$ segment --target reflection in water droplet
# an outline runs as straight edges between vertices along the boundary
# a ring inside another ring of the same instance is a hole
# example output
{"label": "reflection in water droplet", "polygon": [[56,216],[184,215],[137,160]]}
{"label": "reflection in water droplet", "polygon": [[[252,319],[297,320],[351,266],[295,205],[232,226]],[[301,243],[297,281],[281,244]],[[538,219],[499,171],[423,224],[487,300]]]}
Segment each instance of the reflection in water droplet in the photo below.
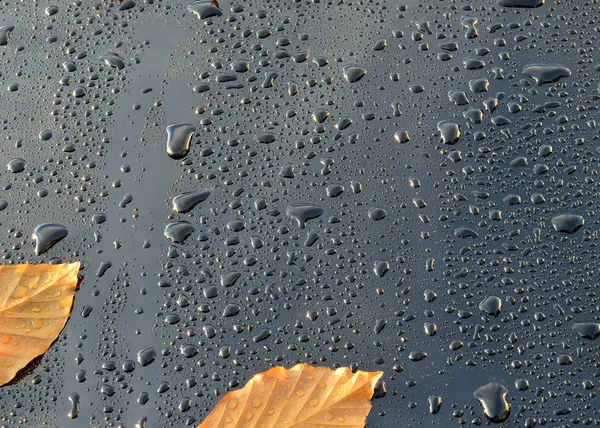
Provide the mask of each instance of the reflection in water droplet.
{"label": "reflection in water droplet", "polygon": [[573,324],[572,329],[582,337],[587,339],[594,340],[600,337],[600,323],[592,322],[585,322],[581,323],[577,323]]}
{"label": "reflection in water droplet", "polygon": [[51,139],[53,135],[53,133],[49,130],[44,130],[39,133],[39,139],[42,141],[47,141]]}
{"label": "reflection in water droplet", "polygon": [[108,66],[112,68],[116,68],[117,70],[121,70],[126,67],[125,66],[125,60],[117,54],[115,53],[110,53],[110,52],[103,55],[98,58],[102,61]]}
{"label": "reflection in water droplet", "polygon": [[50,249],[54,245],[63,239],[68,235],[68,231],[66,227],[56,223],[45,223],[36,227],[32,237],[36,243],[35,248],[35,254],[40,255]]}
{"label": "reflection in water droplet", "polygon": [[314,219],[319,217],[323,214],[324,210],[320,207],[315,205],[309,204],[291,204],[286,210],[287,215],[291,218],[295,220],[300,228],[305,228],[308,220]]}
{"label": "reflection in water droplet", "polygon": [[504,386],[498,383],[491,382],[477,389],[473,394],[474,398],[478,400],[483,407],[484,413],[490,421],[497,423],[502,422],[507,419],[510,413],[510,404],[507,402],[506,397],[509,391]]}
{"label": "reflection in water droplet", "polygon": [[432,395],[428,397],[429,408],[429,412],[432,414],[437,414],[441,410],[442,398],[442,397],[436,395]]}
{"label": "reflection in water droplet", "polygon": [[0,46],[5,46],[3,45],[9,44],[8,43],[10,39],[10,32],[14,30],[14,26],[12,25],[6,25],[0,27]]}
{"label": "reflection in water droplet", "polygon": [[459,106],[469,104],[469,100],[465,91],[460,89],[453,89],[448,92],[448,97],[451,102]]}
{"label": "reflection in water droplet", "polygon": [[347,81],[351,83],[355,83],[361,80],[366,74],[366,69],[360,66],[356,65],[348,65],[343,67],[343,71],[344,77]]}
{"label": "reflection in water droplet", "polygon": [[187,123],[178,123],[167,126],[166,130],[168,135],[166,146],[167,154],[174,159],[180,159],[186,156],[190,149],[192,139],[196,131],[196,127]]}
{"label": "reflection in water droplet", "polygon": [[74,392],[75,393],[71,393],[68,397],[71,404],[71,407],[68,413],[68,417],[72,419],[74,419],[78,418],[80,409],[80,397],[78,393]]}
{"label": "reflection in water droplet", "polygon": [[417,362],[425,359],[428,355],[426,352],[422,351],[411,351],[408,357],[411,361]]}
{"label": "reflection in water droplet", "polygon": [[499,5],[504,7],[527,8],[536,8],[545,4],[545,0],[497,0]]}
{"label": "reflection in water droplet", "polygon": [[182,243],[193,233],[195,229],[190,222],[181,220],[183,221],[177,221],[167,224],[164,231],[164,235],[174,243]]}
{"label": "reflection in water droplet", "polygon": [[585,222],[583,217],[579,215],[567,214],[563,214],[553,217],[551,221],[554,228],[557,232],[561,232],[569,234],[572,234],[579,230],[583,226]]}
{"label": "reflection in water droplet", "polygon": [[501,299],[495,296],[487,296],[479,305],[479,309],[488,315],[497,316],[500,314],[502,307],[502,303]]}
{"label": "reflection in water droplet", "polygon": [[13,159],[8,163],[7,168],[10,172],[17,173],[23,172],[24,171],[26,166],[26,162],[25,160],[20,158],[15,158],[17,159]]}
{"label": "reflection in water droplet", "polygon": [[387,213],[385,209],[375,207],[368,210],[368,216],[371,220],[375,221],[379,221],[384,219],[387,215]]}
{"label": "reflection in water droplet", "polygon": [[326,189],[327,196],[332,198],[340,196],[344,191],[344,187],[341,185],[335,184],[331,184],[333,185],[329,185]]}
{"label": "reflection in water droplet", "polygon": [[563,78],[571,76],[571,72],[568,68],[558,65],[536,64],[531,64],[522,69],[522,73],[527,76],[532,77],[536,83],[540,86],[547,83],[552,83],[558,81]]}
{"label": "reflection in water droplet", "polygon": [[54,6],[48,6],[45,10],[45,15],[47,16],[51,16],[56,15],[59,11],[58,7]]}
{"label": "reflection in water droplet", "polygon": [[276,141],[276,137],[273,133],[267,132],[263,133],[262,133],[255,136],[255,140],[259,143],[266,144],[270,144]]}
{"label": "reflection in water droplet", "polygon": [[394,134],[394,138],[396,142],[403,144],[404,144],[410,141],[410,135],[408,131],[404,130],[399,130]]}
{"label": "reflection in water droplet", "polygon": [[179,213],[186,213],[192,210],[198,204],[205,201],[210,195],[210,190],[199,190],[197,191],[193,191],[182,193],[174,197],[172,202],[173,210]]}
{"label": "reflection in water droplet", "polygon": [[75,98],[81,98],[85,96],[87,94],[87,90],[83,87],[79,86],[79,87],[74,88],[72,92],[72,96]]}
{"label": "reflection in water droplet", "polygon": [[459,125],[457,122],[450,120],[444,120],[437,123],[437,128],[440,133],[440,136],[443,143],[448,144],[456,144],[459,140],[461,133]]}
{"label": "reflection in water droplet", "polygon": [[150,347],[140,350],[137,354],[137,360],[139,364],[143,367],[145,367],[152,363],[155,360],[156,356],[156,352],[154,348]]}
{"label": "reflection in water droplet", "polygon": [[459,227],[455,229],[454,234],[456,237],[465,239],[466,238],[478,238],[479,234],[471,228],[462,226],[464,227]]}
{"label": "reflection in water droplet", "polygon": [[218,2],[215,0],[198,0],[189,5],[187,9],[196,15],[198,19],[205,19],[215,17],[220,17],[223,13],[219,6]]}

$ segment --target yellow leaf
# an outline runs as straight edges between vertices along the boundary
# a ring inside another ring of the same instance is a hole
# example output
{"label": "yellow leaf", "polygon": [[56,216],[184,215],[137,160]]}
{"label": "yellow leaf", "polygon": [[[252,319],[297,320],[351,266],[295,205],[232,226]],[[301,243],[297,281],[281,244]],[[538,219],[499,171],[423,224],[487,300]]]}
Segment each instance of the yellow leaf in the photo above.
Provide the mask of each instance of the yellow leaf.
{"label": "yellow leaf", "polygon": [[68,264],[43,264],[33,265],[25,264],[0,266],[0,386],[12,380],[19,370],[25,367],[31,360],[45,352],[61,332],[70,314],[78,279],[79,262]]}
{"label": "yellow leaf", "polygon": [[323,428],[327,427],[364,428],[367,416],[371,408],[371,401],[376,383],[384,372],[353,372],[347,368],[339,368],[335,371],[325,367],[313,367],[307,364],[299,364],[290,369],[276,367],[253,377],[242,389],[229,392],[218,404],[198,428]]}

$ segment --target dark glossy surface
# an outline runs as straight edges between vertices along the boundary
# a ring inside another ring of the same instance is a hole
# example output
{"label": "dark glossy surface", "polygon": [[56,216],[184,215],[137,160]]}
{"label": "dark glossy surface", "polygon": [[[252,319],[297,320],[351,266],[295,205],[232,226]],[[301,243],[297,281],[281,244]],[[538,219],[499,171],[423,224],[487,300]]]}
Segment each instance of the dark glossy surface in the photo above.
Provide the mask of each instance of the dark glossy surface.
{"label": "dark glossy surface", "polygon": [[[20,172],[5,169],[0,176],[3,192],[0,207],[3,263],[82,261],[84,278],[65,330],[43,358],[15,383],[1,388],[0,427],[181,427],[198,425],[225,393],[272,366],[305,363],[385,371],[367,427],[465,426],[490,424],[474,392],[483,385],[498,384],[507,389],[506,398],[490,397],[489,405],[501,413],[511,404],[504,426],[599,425],[595,392],[598,354],[598,146],[597,139],[598,69],[596,57],[598,6],[595,2],[516,1],[282,2],[98,1],[8,2],[0,4],[1,86],[4,166],[19,158]],[[59,223],[69,234],[38,256],[31,234],[42,223]],[[168,125],[183,123],[196,129],[176,145],[176,160],[166,152]],[[178,209],[177,195],[200,191]]]}

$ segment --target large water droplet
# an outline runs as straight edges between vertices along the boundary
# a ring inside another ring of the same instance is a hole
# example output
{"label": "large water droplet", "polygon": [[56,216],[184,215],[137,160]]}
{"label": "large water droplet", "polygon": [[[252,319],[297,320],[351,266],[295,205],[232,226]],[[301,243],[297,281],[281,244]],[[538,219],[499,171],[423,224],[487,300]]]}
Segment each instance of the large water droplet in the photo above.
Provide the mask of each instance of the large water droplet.
{"label": "large water droplet", "polygon": [[586,322],[582,323],[577,323],[573,324],[572,329],[582,337],[587,339],[594,340],[600,337],[600,323],[590,322]]}
{"label": "large water droplet", "polygon": [[457,122],[450,120],[444,120],[437,123],[437,128],[440,133],[440,137],[443,143],[448,144],[456,144],[461,136],[460,126]]}
{"label": "large water droplet", "polygon": [[571,234],[575,233],[578,230],[583,226],[585,222],[583,217],[578,215],[568,214],[563,214],[553,217],[551,221],[554,228],[557,232],[561,232]]}
{"label": "large water droplet", "polygon": [[196,15],[198,19],[205,19],[213,17],[220,17],[223,13],[219,6],[218,2],[215,0],[199,0],[194,2],[188,6],[188,10]]}
{"label": "large water droplet", "polygon": [[107,53],[99,57],[100,60],[104,61],[104,63],[110,67],[115,68],[119,70],[121,70],[126,67],[125,66],[125,60],[117,54],[115,53]]}
{"label": "large water droplet", "polygon": [[508,389],[499,383],[491,382],[477,389],[473,394],[474,398],[478,400],[483,407],[484,412],[490,421],[497,423],[502,422],[507,419],[510,413],[510,405],[506,399]]}
{"label": "large water droplet", "polygon": [[522,74],[533,78],[538,85],[555,82],[565,77],[571,76],[571,72],[568,68],[558,65],[536,64],[528,65],[522,70]]}
{"label": "large water droplet", "polygon": [[498,5],[505,7],[528,8],[536,8],[545,4],[545,0],[498,0]]}
{"label": "large water droplet", "polygon": [[356,65],[348,65],[343,67],[343,71],[344,77],[347,81],[351,83],[355,83],[361,80],[366,74],[366,69],[360,66]]}
{"label": "large water droplet", "polygon": [[210,196],[210,190],[199,190],[197,191],[193,191],[182,193],[174,197],[172,203],[174,211],[181,213],[186,213],[192,210],[195,206],[204,201]]}
{"label": "large water droplet", "polygon": [[314,219],[319,217],[323,214],[324,210],[320,207],[315,205],[309,204],[291,204],[286,210],[287,215],[291,218],[295,220],[300,228],[305,228],[308,220]]}
{"label": "large water droplet", "polygon": [[143,367],[144,367],[150,364],[155,360],[156,356],[156,352],[154,348],[150,347],[140,350],[137,354],[137,360],[139,364]]}
{"label": "large water droplet", "polygon": [[195,229],[190,222],[181,220],[183,221],[177,221],[167,224],[164,231],[164,235],[174,243],[183,243],[187,237],[188,237],[193,233]]}
{"label": "large water droplet", "polygon": [[54,245],[63,239],[68,235],[68,231],[66,227],[56,223],[45,223],[36,227],[32,236],[36,244],[35,247],[35,254],[39,255],[49,250]]}
{"label": "large water droplet", "polygon": [[166,130],[168,135],[166,146],[167,154],[174,159],[179,159],[185,157],[188,153],[190,149],[192,139],[196,131],[196,127],[187,123],[178,123],[167,126]]}

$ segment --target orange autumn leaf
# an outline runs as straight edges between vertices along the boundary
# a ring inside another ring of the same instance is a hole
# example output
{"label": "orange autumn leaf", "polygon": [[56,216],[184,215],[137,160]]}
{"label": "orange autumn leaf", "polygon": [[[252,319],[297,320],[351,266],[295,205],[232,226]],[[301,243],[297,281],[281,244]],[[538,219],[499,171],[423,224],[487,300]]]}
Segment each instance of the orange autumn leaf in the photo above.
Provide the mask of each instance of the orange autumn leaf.
{"label": "orange autumn leaf", "polygon": [[376,383],[384,372],[353,372],[347,368],[339,368],[335,371],[325,367],[313,367],[307,364],[299,364],[290,369],[276,367],[253,377],[242,389],[229,392],[218,404],[198,428],[318,428],[325,427],[364,428],[367,416],[371,409],[371,401]]}
{"label": "orange autumn leaf", "polygon": [[23,368],[32,360],[45,352],[58,336],[69,317],[78,280],[79,262],[68,264],[44,264],[32,265],[26,264],[0,266],[0,385],[4,385],[13,379],[19,370]]}

